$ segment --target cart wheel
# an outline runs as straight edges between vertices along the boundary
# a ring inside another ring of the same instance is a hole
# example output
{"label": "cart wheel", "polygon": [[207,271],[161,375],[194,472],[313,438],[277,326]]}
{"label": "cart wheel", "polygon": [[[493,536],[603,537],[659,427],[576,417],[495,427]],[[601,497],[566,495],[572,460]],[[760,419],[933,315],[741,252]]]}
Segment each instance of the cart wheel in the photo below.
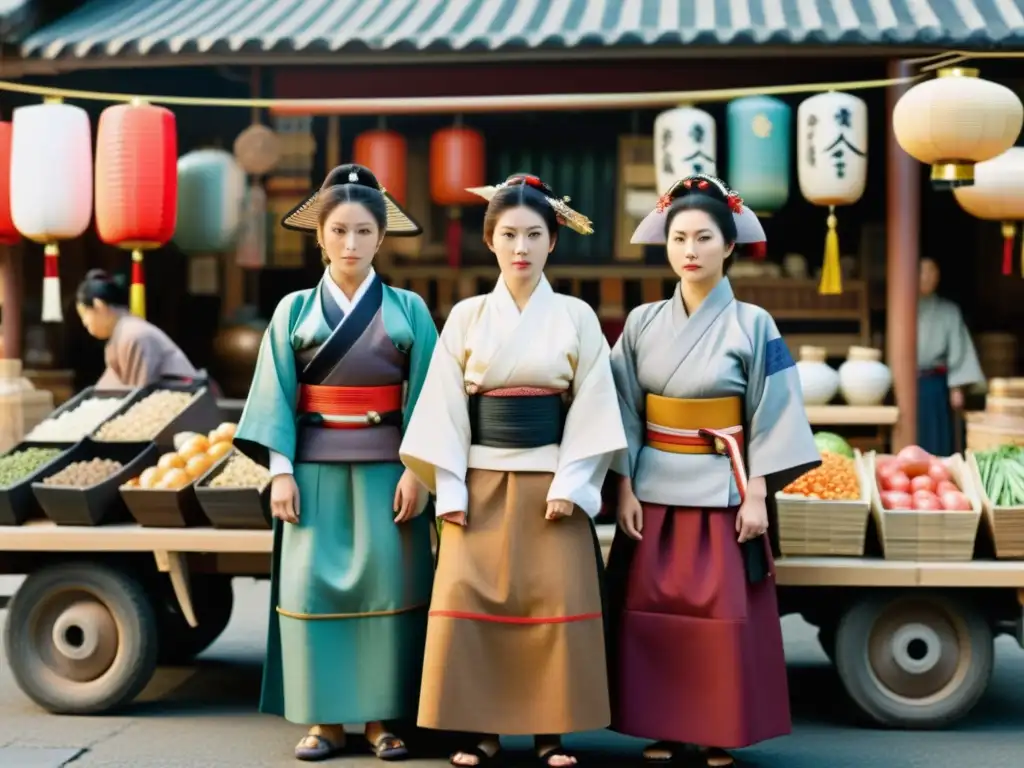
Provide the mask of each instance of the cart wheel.
{"label": "cart wheel", "polygon": [[7,655],[15,680],[26,695],[43,708],[56,714],[97,714],[119,708],[133,700],[149,682],[156,668],[157,632],[153,609],[142,585],[118,570],[97,563],[79,562],[46,567],[28,576],[10,603],[5,632]]}
{"label": "cart wheel", "polygon": [[871,595],[856,602],[840,620],[836,635],[835,664],[846,691],[863,712],[881,725],[923,729],[944,726],[966,715],[976,704],[986,689],[992,673],[994,652],[992,631],[984,616],[970,606],[943,594],[915,590],[895,596]]}
{"label": "cart wheel", "polygon": [[192,574],[191,591],[192,603],[199,625],[194,628],[188,624],[172,595],[168,601],[161,603],[157,616],[159,628],[159,663],[170,665],[185,663],[206,649],[222,634],[230,619],[233,607],[232,577],[216,574]]}

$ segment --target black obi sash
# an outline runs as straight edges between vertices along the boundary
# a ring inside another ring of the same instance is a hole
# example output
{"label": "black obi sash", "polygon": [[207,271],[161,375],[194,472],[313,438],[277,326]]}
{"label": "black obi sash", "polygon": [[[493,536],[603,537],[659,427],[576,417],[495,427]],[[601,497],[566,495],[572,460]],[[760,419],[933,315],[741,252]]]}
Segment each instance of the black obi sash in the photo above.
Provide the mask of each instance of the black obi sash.
{"label": "black obi sash", "polygon": [[469,397],[469,416],[471,435],[471,444],[488,447],[513,449],[534,448],[554,444],[560,444],[564,429],[567,408],[560,394],[519,396],[478,394]]}

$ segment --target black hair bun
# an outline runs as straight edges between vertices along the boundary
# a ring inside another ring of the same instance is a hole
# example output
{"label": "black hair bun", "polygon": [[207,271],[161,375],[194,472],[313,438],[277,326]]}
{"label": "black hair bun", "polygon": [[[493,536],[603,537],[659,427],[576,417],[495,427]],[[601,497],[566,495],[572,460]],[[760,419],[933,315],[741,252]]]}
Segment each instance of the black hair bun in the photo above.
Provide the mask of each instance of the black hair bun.
{"label": "black hair bun", "polygon": [[695,174],[679,181],[672,190],[669,195],[672,200],[678,199],[692,195],[702,195],[716,200],[720,202],[728,204],[730,197],[734,195],[723,180],[707,174]]}
{"label": "black hair bun", "polygon": [[363,186],[379,191],[380,185],[374,173],[367,167],[353,163],[347,163],[336,167],[328,173],[320,189],[326,189],[333,186],[352,184]]}
{"label": "black hair bun", "polygon": [[89,269],[84,280],[102,282],[108,283],[113,281],[110,274],[104,270],[99,268]]}
{"label": "black hair bun", "polygon": [[516,173],[509,176],[505,182],[505,186],[521,186],[521,185],[533,187],[547,196],[553,198],[557,197],[551,187],[535,175],[526,173]]}

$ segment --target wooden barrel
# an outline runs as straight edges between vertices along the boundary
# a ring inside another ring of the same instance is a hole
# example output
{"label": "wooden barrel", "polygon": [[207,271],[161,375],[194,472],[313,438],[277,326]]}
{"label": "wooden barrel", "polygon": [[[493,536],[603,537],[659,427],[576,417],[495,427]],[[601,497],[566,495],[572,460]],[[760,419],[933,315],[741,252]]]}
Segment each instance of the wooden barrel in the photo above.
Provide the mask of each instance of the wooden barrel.
{"label": "wooden barrel", "polygon": [[976,334],[975,342],[981,368],[987,377],[1013,377],[1017,372],[1017,361],[1018,345],[1016,335],[1007,333],[988,332]]}
{"label": "wooden barrel", "polygon": [[1024,378],[1002,378],[998,377],[988,380],[988,393],[986,399],[986,413],[1024,417]]}

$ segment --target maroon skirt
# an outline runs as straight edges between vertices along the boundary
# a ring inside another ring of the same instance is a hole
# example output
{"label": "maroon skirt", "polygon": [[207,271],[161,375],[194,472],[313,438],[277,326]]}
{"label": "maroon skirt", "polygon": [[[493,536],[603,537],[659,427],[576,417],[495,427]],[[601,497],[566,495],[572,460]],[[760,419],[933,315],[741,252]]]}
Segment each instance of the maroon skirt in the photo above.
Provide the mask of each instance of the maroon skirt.
{"label": "maroon skirt", "polygon": [[635,542],[618,529],[609,555],[607,583],[611,612],[609,674],[612,691],[612,730],[636,737],[727,749],[739,748],[792,732],[781,627],[773,576],[753,585],[747,581],[741,547],[737,544],[736,509],[689,509],[643,504],[643,541]]}

